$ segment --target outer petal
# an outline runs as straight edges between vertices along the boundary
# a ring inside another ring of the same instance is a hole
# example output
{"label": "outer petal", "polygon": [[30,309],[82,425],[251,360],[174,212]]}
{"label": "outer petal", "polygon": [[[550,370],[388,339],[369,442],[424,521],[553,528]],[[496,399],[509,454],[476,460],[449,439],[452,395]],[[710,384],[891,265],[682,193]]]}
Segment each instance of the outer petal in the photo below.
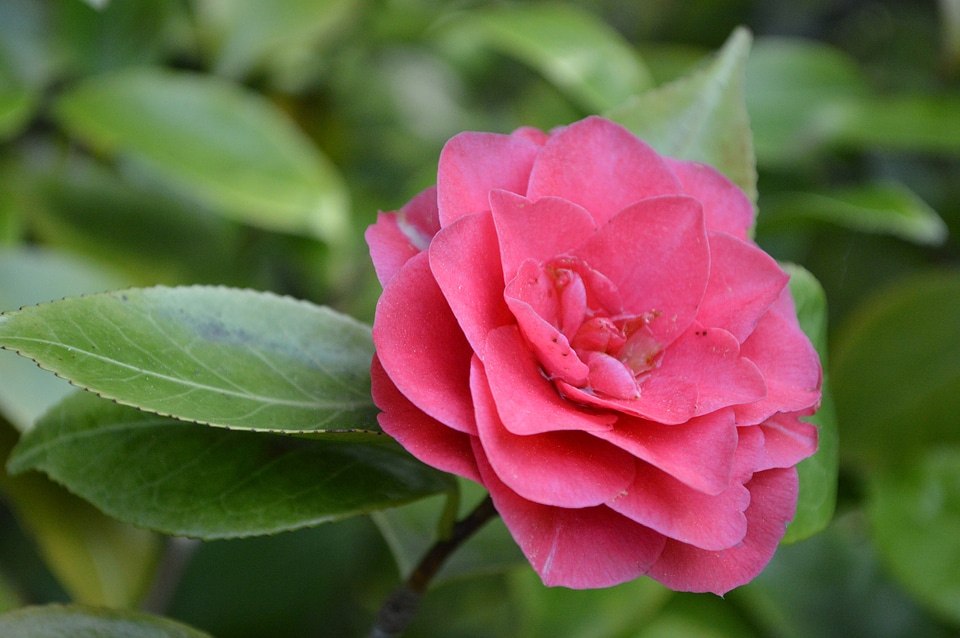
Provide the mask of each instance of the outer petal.
{"label": "outer petal", "polygon": [[498,233],[504,277],[508,281],[515,276],[522,262],[528,258],[543,262],[568,252],[580,244],[596,230],[593,219],[585,209],[565,200],[547,196],[535,202],[506,191],[493,191],[490,195],[490,206]]}
{"label": "outer petal", "polygon": [[707,494],[717,494],[725,490],[730,484],[738,438],[732,409],[718,411],[680,424],[668,425],[622,415],[612,430],[595,432],[594,436],[613,443],[692,488]]}
{"label": "outer petal", "polygon": [[611,499],[630,484],[634,478],[635,461],[628,453],[594,438],[585,433],[565,431],[523,436],[514,435],[504,428],[489,388],[489,382],[479,359],[474,358],[471,373],[471,387],[473,391],[480,441],[493,470],[507,486],[525,499],[546,505],[576,508],[598,505]]}
{"label": "outer petal", "polygon": [[436,199],[436,187],[430,187],[419,194],[396,213],[379,213],[377,222],[366,229],[365,236],[378,278],[384,286],[406,262],[419,252],[426,249],[435,233],[439,230],[439,223]]}
{"label": "outer petal", "polygon": [[658,313],[649,326],[654,336],[665,347],[685,330],[695,317],[706,288],[710,269],[710,255],[701,207],[694,199],[683,196],[672,196],[645,200],[627,207],[603,226],[574,253],[594,269],[602,273],[618,287],[625,311],[636,314],[653,312]]}
{"label": "outer petal", "polygon": [[708,550],[721,550],[734,546],[743,539],[747,531],[747,521],[743,513],[750,502],[750,493],[739,483],[734,483],[718,495],[708,495],[690,488],[657,469],[642,463],[638,463],[636,479],[632,485],[608,505],[614,510],[637,522],[665,535],[670,539]]}
{"label": "outer petal", "polygon": [[509,136],[500,134],[467,132],[455,136],[446,143],[440,155],[437,185],[440,222],[445,228],[464,215],[489,210],[488,195],[492,189],[502,189],[525,195],[532,165],[541,147],[522,135]]}
{"label": "outer petal", "polygon": [[759,469],[780,468],[792,467],[817,451],[818,433],[816,426],[800,421],[796,413],[775,415],[758,426],[764,432],[765,460]]}
{"label": "outer petal", "polygon": [[469,387],[469,364],[473,354],[429,268],[427,253],[420,253],[408,262],[387,285],[378,303],[373,329],[373,336],[379,359],[384,369],[400,391],[416,406],[440,422],[466,433],[476,433]]}
{"label": "outer petal", "polygon": [[793,412],[806,410],[818,404],[820,400],[821,369],[818,356],[810,341],[799,328],[794,326],[791,320],[775,312],[768,312],[761,319],[753,333],[742,345],[740,353],[755,363],[763,375],[769,392],[765,398],[754,403],[741,405],[736,408],[738,423],[743,424],[758,423],[778,412]]}
{"label": "outer petal", "polygon": [[515,322],[503,298],[505,284],[502,278],[496,232],[490,213],[463,216],[451,225],[444,228],[435,236],[429,251],[430,269],[473,349],[482,357],[488,332],[497,327]]}
{"label": "outer petal", "polygon": [[730,332],[741,342],[747,338],[763,315],[778,298],[787,284],[789,277],[778,265],[775,260],[756,246],[724,233],[710,232],[709,236],[711,260],[710,276],[697,319],[705,326],[722,328]]}
{"label": "outer petal", "polygon": [[721,595],[734,588],[747,583],[760,573],[770,560],[785,532],[786,524],[793,518],[797,501],[798,485],[796,468],[769,470],[755,474],[747,486],[751,495],[750,505],[746,511],[747,533],[741,545],[717,552],[700,549],[678,541],[669,540],[660,558],[647,574],[670,588],[678,591],[711,592]]}
{"label": "outer petal", "polygon": [[754,209],[749,199],[743,191],[713,167],[697,162],[665,158],[667,162],[682,183],[682,192],[698,199],[703,205],[708,229],[726,232],[741,239],[747,239],[747,231],[753,223]]}
{"label": "outer petal", "polygon": [[661,553],[666,540],[663,536],[628,519],[603,506],[573,509],[542,505],[523,499],[501,482],[485,459],[479,443],[475,443],[475,452],[484,484],[490,492],[495,506],[520,548],[547,586],[563,586],[576,589],[610,587],[642,576]]}
{"label": "outer petal", "polygon": [[537,360],[528,349],[516,326],[506,326],[493,331],[488,339],[484,369],[501,421],[507,430],[518,435],[529,435],[562,430],[569,430],[593,432],[610,430],[616,420],[616,415],[595,412],[563,399],[551,382],[542,375]]}
{"label": "outer petal", "polygon": [[560,197],[581,205],[593,215],[597,225],[601,225],[626,206],[650,197],[681,193],[680,182],[661,157],[652,149],[622,126],[598,117],[590,117],[555,132],[544,147],[532,169],[528,197],[533,200],[546,196]]}
{"label": "outer petal", "polygon": [[451,472],[478,482],[482,481],[472,451],[470,436],[448,427],[425,414],[404,397],[389,378],[375,355],[371,368],[373,398],[377,406],[383,411],[378,417],[381,426],[385,432],[393,437],[408,451],[421,461],[442,471]]}

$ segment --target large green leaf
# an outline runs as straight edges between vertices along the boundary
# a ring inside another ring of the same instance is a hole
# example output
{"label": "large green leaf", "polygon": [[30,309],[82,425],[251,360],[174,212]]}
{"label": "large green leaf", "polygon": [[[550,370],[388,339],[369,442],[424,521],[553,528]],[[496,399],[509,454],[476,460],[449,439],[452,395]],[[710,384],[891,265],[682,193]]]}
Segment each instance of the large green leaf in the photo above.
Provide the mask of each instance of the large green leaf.
{"label": "large green leaf", "polygon": [[91,77],[62,94],[55,105],[55,117],[70,133],[103,152],[131,158],[235,219],[270,229],[310,234],[331,241],[344,239],[347,222],[347,193],[340,174],[311,142],[278,108],[236,85],[215,77],[150,69],[138,69]]}
{"label": "large green leaf", "polygon": [[[109,518],[88,503],[35,472],[13,478],[4,471],[0,473],[0,492],[24,531],[32,538],[48,567],[75,601],[87,604],[117,607],[131,607],[139,603],[152,579],[160,551],[160,540],[153,534]],[[0,458],[6,459],[17,439],[14,432],[5,425],[0,425]]]}
{"label": "large green leaf", "polygon": [[913,464],[895,471],[879,472],[872,476],[868,509],[877,547],[882,558],[894,576],[925,605],[960,623],[960,447],[948,447],[930,451]]}
{"label": "large green leaf", "polygon": [[957,419],[960,407],[960,273],[947,271],[929,273],[902,281],[877,293],[846,320],[836,340],[830,369],[839,420],[843,425],[845,454],[858,461],[894,465],[908,464],[928,446],[960,441]]}
{"label": "large green leaf", "polygon": [[687,76],[632,98],[605,113],[607,117],[622,124],[662,154],[682,159],[700,161],[714,166],[739,186],[755,201],[757,197],[755,160],[744,95],[744,74],[752,37],[746,29],[738,28],[731,36],[715,58],[705,67]]}
{"label": "large green leaf", "polygon": [[941,244],[946,240],[948,229],[943,220],[922,200],[904,185],[894,182],[879,183],[832,190],[777,193],[763,197],[763,215],[760,219],[760,225],[770,227],[808,219],[829,222],[864,232],[887,234],[920,244]]}
{"label": "large green leaf", "polygon": [[46,414],[15,448],[7,465],[13,473],[37,468],[115,518],[163,533],[207,539],[260,535],[301,528],[401,504],[451,489],[449,477],[416,461],[384,438],[382,444],[316,440],[212,428],[162,417],[110,402],[80,391]]}
{"label": "large green leaf", "polygon": [[545,3],[491,7],[460,14],[443,25],[439,35],[458,46],[468,43],[488,46],[529,64],[588,111],[595,112],[610,108],[650,86],[651,76],[637,54],[616,31],[587,11],[568,5]]}
{"label": "large green leaf", "polygon": [[0,315],[0,345],[37,361],[40,366],[110,399],[156,413],[207,424],[242,429],[287,432],[360,430],[377,432],[376,413],[370,394],[369,365],[374,350],[369,328],[329,309],[267,293],[212,287],[156,288],[98,294],[30,307]]}
{"label": "large green leaf", "polygon": [[865,99],[850,105],[849,112],[843,120],[844,124],[837,132],[837,144],[861,148],[899,151],[944,153],[955,154],[960,153],[960,128],[957,124],[957,115],[960,111],[960,95],[953,93],[936,94],[911,94]]}
{"label": "large green leaf", "polygon": [[[85,260],[39,248],[11,248],[0,251],[0,309],[11,309],[73,295],[98,292],[123,286],[124,282],[114,274],[96,267]],[[40,370],[30,362],[9,353],[0,353],[0,413],[21,432],[30,428],[37,417],[69,393],[71,388],[65,381]]]}
{"label": "large green leaf", "polygon": [[807,420],[818,427],[818,451],[812,456],[802,461],[797,467],[800,483],[800,489],[795,517],[788,527],[783,542],[790,543],[809,537],[827,527],[831,520],[835,509],[839,466],[839,439],[837,421],[830,391],[829,377],[826,372],[827,364],[827,307],[825,293],[813,275],[801,267],[789,264],[784,267],[790,275],[790,289],[795,302],[801,327],[817,349],[825,372],[822,386],[823,400],[819,411]]}
{"label": "large green leaf", "polygon": [[22,608],[0,616],[0,634],[6,638],[211,638],[208,634],[172,620],[139,612],[71,605],[49,605]]}

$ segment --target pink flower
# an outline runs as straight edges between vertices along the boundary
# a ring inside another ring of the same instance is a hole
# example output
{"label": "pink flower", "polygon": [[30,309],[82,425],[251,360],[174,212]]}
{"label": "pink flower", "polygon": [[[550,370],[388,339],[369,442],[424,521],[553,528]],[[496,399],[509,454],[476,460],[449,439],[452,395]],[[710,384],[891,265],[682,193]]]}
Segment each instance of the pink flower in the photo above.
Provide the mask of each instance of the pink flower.
{"label": "pink flower", "polygon": [[821,371],[817,354],[799,327],[784,271],[746,236],[754,211],[745,195],[717,171],[702,164],[662,157],[619,125],[595,116],[549,133],[523,128],[510,135],[463,133],[450,140],[441,153],[437,186],[421,193],[396,213],[382,213],[365,234],[383,291],[374,322],[373,392],[383,429],[425,463],[484,484],[513,536],[545,584],[578,588],[607,587],[647,574],[672,589],[722,593],[750,581],[769,561],[795,511],[798,486],[795,464],[816,451],[817,429],[798,418],[815,412],[820,400]]}

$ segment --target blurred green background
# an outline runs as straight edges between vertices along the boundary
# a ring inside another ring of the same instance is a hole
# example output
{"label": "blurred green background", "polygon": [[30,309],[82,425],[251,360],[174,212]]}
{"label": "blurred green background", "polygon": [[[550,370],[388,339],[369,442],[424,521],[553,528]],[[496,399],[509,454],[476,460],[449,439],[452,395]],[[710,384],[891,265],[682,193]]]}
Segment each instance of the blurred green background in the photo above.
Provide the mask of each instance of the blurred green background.
{"label": "blurred green background", "polygon": [[[836,517],[826,532],[783,548],[757,581],[722,598],[671,593],[645,580],[602,591],[545,590],[525,566],[440,585],[427,598],[410,636],[952,636],[960,632],[960,147],[960,1],[841,0],[523,3],[422,0],[150,0],[130,1],[0,0],[0,309],[129,285],[213,283],[275,291],[333,306],[369,323],[379,291],[361,236],[378,211],[395,209],[434,181],[438,154],[445,140],[462,130],[510,131],[525,124],[549,129],[616,106],[634,94],[668,82],[701,64],[741,24],[755,35],[745,86],[759,173],[757,242],[776,258],[804,265],[824,284],[830,312],[828,371],[840,430],[840,479]],[[381,600],[399,581],[390,551],[370,519],[353,520],[274,537],[206,543],[195,548],[164,613],[222,637],[364,635]],[[138,605],[156,560],[157,538],[143,532],[91,522],[88,535],[62,532],[98,515],[36,474],[0,480],[0,608],[73,599],[117,605]],[[0,352],[2,450],[70,388],[9,353]]]}

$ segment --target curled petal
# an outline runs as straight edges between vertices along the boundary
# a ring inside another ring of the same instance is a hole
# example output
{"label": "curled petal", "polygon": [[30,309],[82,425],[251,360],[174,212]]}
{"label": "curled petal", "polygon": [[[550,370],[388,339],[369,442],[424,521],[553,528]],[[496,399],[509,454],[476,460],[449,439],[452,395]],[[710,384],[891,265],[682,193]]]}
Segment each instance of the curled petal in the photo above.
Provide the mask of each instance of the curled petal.
{"label": "curled petal", "polygon": [[477,482],[481,480],[473,454],[469,435],[450,428],[430,417],[410,402],[396,387],[388,376],[375,355],[371,369],[373,402],[383,411],[378,415],[378,421],[385,432],[397,440],[403,447],[417,458],[430,466],[468,478]]}
{"label": "curled petal", "polygon": [[515,540],[546,586],[562,586],[577,589],[610,587],[639,577],[656,561],[666,542],[665,537],[616,513],[604,506],[581,508],[565,508],[543,505],[522,498],[501,482],[485,457],[478,441],[474,447],[483,482],[489,491],[495,506]]}
{"label": "curled petal", "polygon": [[635,460],[628,453],[582,432],[562,431],[522,436],[511,433],[503,426],[482,364],[474,357],[471,375],[471,386],[476,407],[477,423],[480,441],[493,470],[503,483],[525,499],[542,504],[573,508],[593,506],[609,500],[633,481]]}
{"label": "curled petal", "polygon": [[797,500],[798,484],[796,468],[769,470],[755,474],[746,486],[751,496],[750,506],[746,510],[747,532],[741,544],[721,551],[707,551],[679,541],[668,540],[663,553],[647,574],[666,586],[677,591],[710,592],[721,595],[734,588],[747,583],[760,573],[769,562],[785,532],[787,523],[793,518]]}
{"label": "curled petal", "polygon": [[489,194],[491,190],[502,189],[522,195],[526,194],[531,167],[541,147],[523,135],[507,135],[467,132],[455,136],[446,143],[440,155],[437,184],[440,224],[445,228],[464,215],[485,211],[489,208]]}
{"label": "curled petal", "polygon": [[379,281],[384,286],[409,259],[428,247],[431,240],[439,229],[439,223],[436,199],[436,187],[430,187],[420,193],[397,212],[378,214],[377,222],[367,229],[365,236]]}
{"label": "curled petal", "polygon": [[799,420],[797,413],[775,415],[758,426],[763,432],[764,436],[765,459],[758,469],[781,468],[791,467],[815,453],[817,449],[818,433],[816,426]]}
{"label": "curled petal", "polygon": [[749,199],[743,191],[717,170],[703,163],[666,158],[667,163],[682,183],[682,192],[698,199],[703,204],[707,229],[725,232],[741,239],[747,239],[747,232],[754,220],[754,209]]}
{"label": "curled petal", "polygon": [[379,359],[385,371],[399,389],[412,403],[438,421],[465,433],[476,434],[469,388],[469,365],[473,353],[430,270],[427,253],[420,253],[405,264],[386,287],[378,303],[373,329],[373,336]]}
{"label": "curled petal", "polygon": [[681,193],[680,182],[661,157],[652,149],[622,126],[598,117],[590,117],[554,132],[537,158],[530,176],[529,192],[525,193],[532,201],[547,196],[556,196],[578,204],[590,212],[598,226],[603,224],[620,210],[645,198]]}

